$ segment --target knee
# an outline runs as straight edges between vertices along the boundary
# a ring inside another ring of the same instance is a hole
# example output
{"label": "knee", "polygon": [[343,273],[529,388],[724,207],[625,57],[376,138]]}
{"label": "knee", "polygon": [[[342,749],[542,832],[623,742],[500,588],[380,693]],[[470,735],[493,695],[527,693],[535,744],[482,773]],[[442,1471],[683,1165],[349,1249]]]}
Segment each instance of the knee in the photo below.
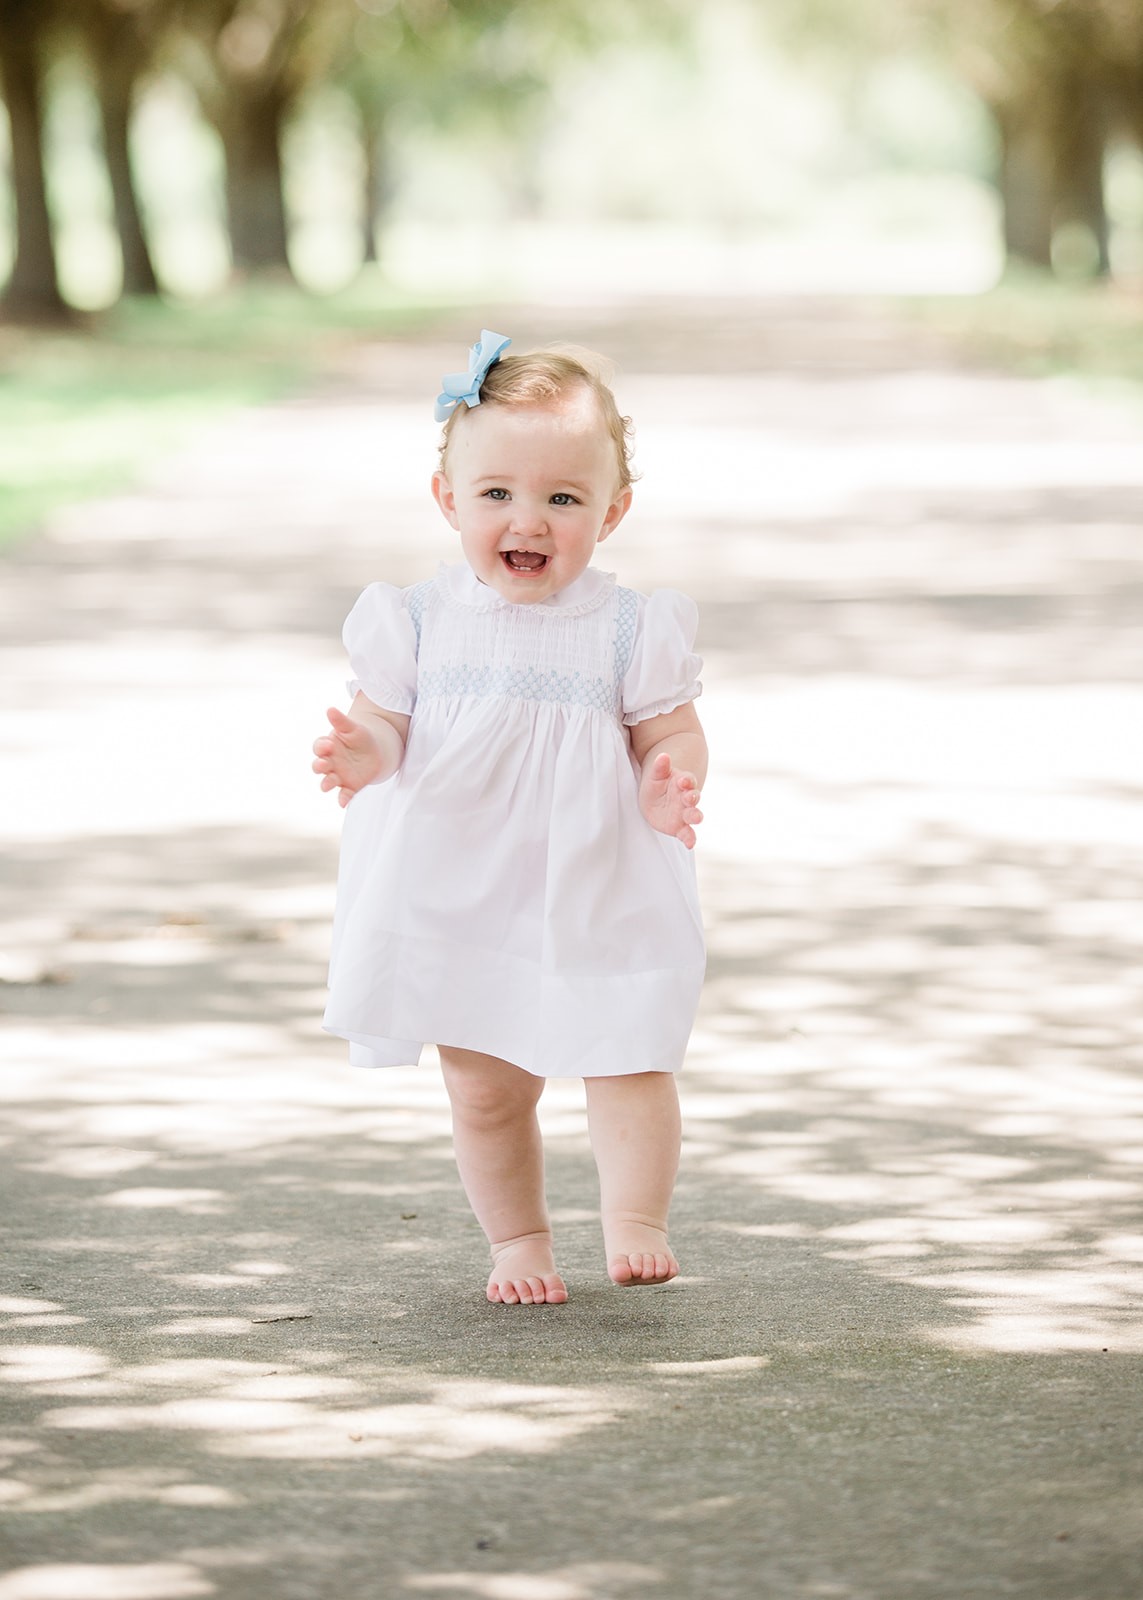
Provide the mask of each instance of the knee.
{"label": "knee", "polygon": [[543,1087],[543,1081],[510,1064],[462,1052],[440,1051],[445,1082],[454,1114],[473,1127],[492,1128],[508,1124],[534,1111]]}

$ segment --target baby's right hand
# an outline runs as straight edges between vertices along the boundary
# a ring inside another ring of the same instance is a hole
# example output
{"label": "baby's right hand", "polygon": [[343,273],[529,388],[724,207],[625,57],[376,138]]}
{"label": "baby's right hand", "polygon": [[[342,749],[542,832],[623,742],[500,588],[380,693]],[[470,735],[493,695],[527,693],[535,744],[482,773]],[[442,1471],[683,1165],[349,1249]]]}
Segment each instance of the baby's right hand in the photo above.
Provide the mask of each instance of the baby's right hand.
{"label": "baby's right hand", "polygon": [[380,774],[383,765],[381,754],[371,731],[336,708],[327,710],[332,732],[315,739],[313,747],[316,758],[312,764],[314,771],[323,775],[321,785],[323,791],[338,789],[339,804],[344,807],[358,790],[373,782]]}

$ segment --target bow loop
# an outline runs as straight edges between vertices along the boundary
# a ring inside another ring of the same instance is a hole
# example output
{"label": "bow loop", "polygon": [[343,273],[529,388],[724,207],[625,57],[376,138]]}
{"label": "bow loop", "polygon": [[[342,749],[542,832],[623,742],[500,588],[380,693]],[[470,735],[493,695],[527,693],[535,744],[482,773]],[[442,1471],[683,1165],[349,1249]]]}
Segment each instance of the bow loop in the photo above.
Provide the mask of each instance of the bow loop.
{"label": "bow loop", "polygon": [[480,405],[480,389],[490,369],[511,342],[510,338],[484,329],[479,340],[470,350],[468,370],[464,373],[446,375],[442,380],[442,392],[435,403],[434,416],[436,421],[444,422],[462,401],[470,408]]}

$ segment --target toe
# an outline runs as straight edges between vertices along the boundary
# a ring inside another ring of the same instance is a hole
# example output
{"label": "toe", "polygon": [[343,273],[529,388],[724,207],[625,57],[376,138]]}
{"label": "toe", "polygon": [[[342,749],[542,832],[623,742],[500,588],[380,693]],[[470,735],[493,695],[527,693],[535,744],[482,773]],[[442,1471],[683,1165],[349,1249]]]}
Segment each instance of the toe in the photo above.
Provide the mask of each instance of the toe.
{"label": "toe", "polygon": [[644,1252],[632,1252],[628,1255],[613,1257],[608,1264],[609,1277],[618,1285],[651,1285],[668,1281],[677,1275],[678,1266],[673,1256],[668,1253]]}

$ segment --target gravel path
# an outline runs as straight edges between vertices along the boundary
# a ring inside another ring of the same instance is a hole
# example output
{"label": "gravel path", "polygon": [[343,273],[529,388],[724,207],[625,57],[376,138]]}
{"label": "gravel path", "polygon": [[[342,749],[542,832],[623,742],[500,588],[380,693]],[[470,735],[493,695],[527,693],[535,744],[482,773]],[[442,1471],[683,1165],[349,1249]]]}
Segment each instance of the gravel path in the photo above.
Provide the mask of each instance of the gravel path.
{"label": "gravel path", "polygon": [[[7,841],[0,879],[5,1249],[0,1280],[0,1600],[402,1600],[1135,1600],[1142,1591],[1143,1039],[1138,931],[1142,876],[1140,414],[1071,386],[975,372],[857,305],[770,301],[738,304],[487,310],[348,355],[315,393],[231,420],[128,496],[71,509],[0,566],[0,781]],[[702,604],[706,722],[715,754],[700,858],[712,946],[709,986],[683,1085],[688,1138],[673,1230],[685,1276],[660,1290],[617,1291],[604,1278],[579,1085],[555,1085],[543,1104],[568,1306],[516,1312],[483,1303],[482,1244],[451,1168],[446,1105],[436,1072],[354,1073],[318,1027],[339,818],[308,772],[308,745],[343,682],[339,621],[367,580],[413,581],[453,551],[426,488],[433,461],[432,393],[482,321],[527,342],[570,336],[616,357],[645,472],[634,512],[604,552],[625,583],[684,587]]]}

